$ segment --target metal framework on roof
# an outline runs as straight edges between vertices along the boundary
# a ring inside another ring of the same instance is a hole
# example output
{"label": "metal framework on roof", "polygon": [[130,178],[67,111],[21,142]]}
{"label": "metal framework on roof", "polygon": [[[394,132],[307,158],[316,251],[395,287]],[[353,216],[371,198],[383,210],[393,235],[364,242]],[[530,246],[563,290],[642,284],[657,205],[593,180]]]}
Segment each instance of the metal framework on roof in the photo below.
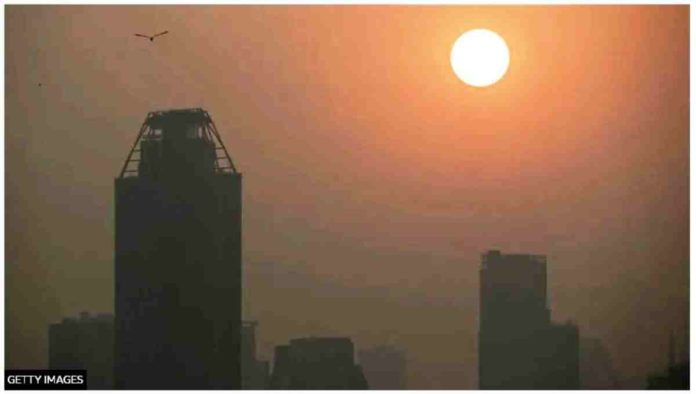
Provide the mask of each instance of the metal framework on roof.
{"label": "metal framework on roof", "polygon": [[198,137],[213,144],[216,152],[215,169],[216,173],[237,173],[237,169],[223,143],[214,122],[206,110],[199,108],[179,109],[156,111],[149,112],[142,125],[135,141],[120,172],[119,178],[138,177],[138,164],[141,159],[140,154],[141,150],[139,145],[141,141],[155,141],[163,139],[163,131],[168,124],[186,125],[195,129]]}

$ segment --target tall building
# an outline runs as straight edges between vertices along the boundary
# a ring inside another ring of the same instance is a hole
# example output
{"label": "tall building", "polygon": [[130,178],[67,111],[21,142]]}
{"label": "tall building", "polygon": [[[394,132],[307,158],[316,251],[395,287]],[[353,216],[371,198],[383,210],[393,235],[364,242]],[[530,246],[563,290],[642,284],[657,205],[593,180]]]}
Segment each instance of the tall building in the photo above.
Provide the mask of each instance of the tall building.
{"label": "tall building", "polygon": [[396,347],[388,345],[381,345],[376,347],[359,351],[358,359],[367,380],[372,390],[401,390],[406,389],[407,371],[407,360],[404,352]]}
{"label": "tall building", "polygon": [[538,255],[510,254],[506,255],[498,251],[489,251],[483,255],[480,273],[479,382],[480,389],[552,389],[579,388],[578,355],[578,328],[571,324],[558,325],[551,322],[547,299],[547,282],[546,257]]}
{"label": "tall building", "polygon": [[152,112],[148,114],[115,184],[115,386],[119,389],[240,389],[241,265],[242,176],[236,169],[209,114],[201,108]]}
{"label": "tall building", "polygon": [[354,349],[352,341],[348,338],[311,338],[292,339],[289,344],[276,347],[274,365],[271,380],[271,388],[285,390],[291,389],[310,390],[320,389],[325,390],[338,390],[342,389],[357,390],[367,389],[368,385],[361,368],[354,361]]}
{"label": "tall building", "polygon": [[49,369],[87,370],[87,389],[113,389],[113,345],[114,341],[113,322],[113,315],[107,314],[99,314],[94,316],[84,312],[77,318],[65,318],[62,322],[49,325]]}

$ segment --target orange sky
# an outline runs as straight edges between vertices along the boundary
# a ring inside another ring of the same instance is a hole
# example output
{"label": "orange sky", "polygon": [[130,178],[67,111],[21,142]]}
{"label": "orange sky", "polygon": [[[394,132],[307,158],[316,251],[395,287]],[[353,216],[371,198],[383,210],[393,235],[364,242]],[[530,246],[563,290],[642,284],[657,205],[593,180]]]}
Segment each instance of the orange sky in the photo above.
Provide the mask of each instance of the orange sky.
{"label": "orange sky", "polygon": [[[389,340],[407,349],[411,361],[410,384],[417,388],[476,388],[476,349],[479,255],[488,249],[549,255],[550,302],[555,320],[575,319],[584,335],[603,339],[622,378],[641,385],[644,375],[665,365],[670,328],[683,344],[688,331],[688,145],[689,137],[688,6],[498,7],[446,6],[190,6],[168,7],[7,6],[6,11],[6,360],[8,367],[45,367],[47,324],[83,310],[112,311],[113,182],[148,110],[200,105],[211,113],[238,168],[244,173],[245,315],[260,320],[261,351],[269,357],[273,346],[295,336],[349,334],[361,348]],[[472,27],[493,29],[507,41],[512,57],[507,76],[486,89],[468,87],[457,79],[449,66],[449,51],[456,37]],[[170,33],[154,43],[133,37],[133,33],[153,33],[167,29]]]}

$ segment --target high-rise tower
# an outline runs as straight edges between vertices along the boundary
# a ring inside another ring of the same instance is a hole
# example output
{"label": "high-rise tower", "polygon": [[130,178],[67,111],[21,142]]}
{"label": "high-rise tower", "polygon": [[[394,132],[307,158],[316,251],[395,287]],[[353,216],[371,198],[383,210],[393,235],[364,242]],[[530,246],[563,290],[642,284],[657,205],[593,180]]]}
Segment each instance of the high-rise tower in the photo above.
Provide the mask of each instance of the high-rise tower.
{"label": "high-rise tower", "polygon": [[487,389],[579,389],[578,350],[578,328],[573,324],[555,324],[551,322],[547,299],[547,284],[546,257],[538,255],[503,254],[498,251],[490,251],[482,256],[480,275],[479,380],[479,388]]}
{"label": "high-rise tower", "polygon": [[147,115],[115,185],[115,384],[117,389],[177,389],[240,388],[241,274],[241,175],[236,169],[209,114],[200,108],[151,112]]}

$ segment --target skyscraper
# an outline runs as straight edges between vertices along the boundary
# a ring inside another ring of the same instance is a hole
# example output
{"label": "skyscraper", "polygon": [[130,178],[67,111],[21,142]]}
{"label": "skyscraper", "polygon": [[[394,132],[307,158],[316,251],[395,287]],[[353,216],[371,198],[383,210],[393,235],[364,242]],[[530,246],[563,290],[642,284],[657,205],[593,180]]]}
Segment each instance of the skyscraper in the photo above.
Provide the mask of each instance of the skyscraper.
{"label": "skyscraper", "polygon": [[480,275],[479,380],[479,388],[484,389],[551,389],[579,388],[578,355],[578,328],[571,324],[558,325],[551,322],[547,299],[546,256],[517,254],[504,255],[498,251],[490,251],[482,256]]}
{"label": "skyscraper", "polygon": [[236,169],[209,114],[201,108],[152,112],[148,114],[119,176],[115,181],[115,386],[120,389],[171,389],[240,388],[241,272],[241,222],[242,214],[241,175]]}

